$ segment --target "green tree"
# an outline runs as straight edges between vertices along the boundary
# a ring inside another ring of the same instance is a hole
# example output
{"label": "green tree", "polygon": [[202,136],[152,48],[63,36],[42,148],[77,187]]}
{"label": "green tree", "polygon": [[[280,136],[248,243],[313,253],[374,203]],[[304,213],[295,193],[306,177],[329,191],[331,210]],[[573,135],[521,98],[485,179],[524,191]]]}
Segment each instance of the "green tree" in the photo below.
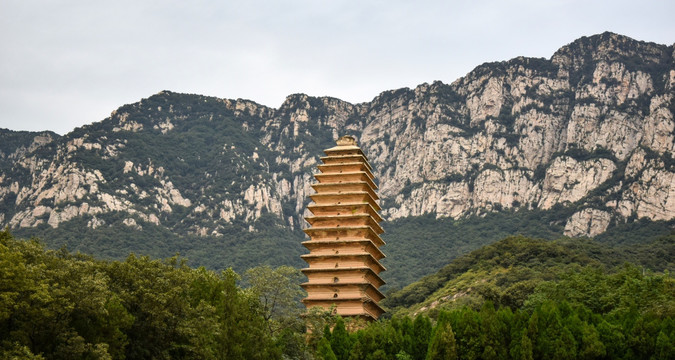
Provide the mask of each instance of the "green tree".
{"label": "green tree", "polygon": [[612,324],[603,319],[596,326],[600,339],[606,350],[606,357],[609,358],[614,359],[623,357],[626,353],[626,346],[625,336],[621,325],[616,324]]}
{"label": "green tree", "polygon": [[413,342],[411,354],[415,360],[420,360],[426,358],[426,355],[431,334],[432,330],[432,325],[430,319],[425,315],[421,314],[416,316],[413,325]]}
{"label": "green tree", "polygon": [[580,345],[579,354],[578,354],[580,359],[593,359],[602,358],[606,355],[606,351],[605,346],[600,339],[600,335],[596,329],[592,324],[586,324],[586,323],[582,325],[581,341]]}
{"label": "green tree", "polygon": [[495,359],[501,359],[506,358],[507,345],[503,343],[508,335],[497,317],[497,314],[491,301],[486,301],[479,312],[481,333],[481,339],[483,350],[481,358],[486,360]]}
{"label": "green tree", "polygon": [[457,359],[457,351],[455,339],[450,322],[446,320],[438,323],[434,331],[434,333],[430,342],[426,358],[428,360],[452,360]]}
{"label": "green tree", "polygon": [[413,321],[409,316],[403,317],[399,323],[399,327],[398,331],[401,337],[401,342],[400,347],[403,352],[409,356],[413,353],[414,345],[414,339],[413,341],[414,333],[414,325]]}
{"label": "green tree", "polygon": [[481,344],[481,333],[480,329],[479,318],[475,311],[465,308],[457,312],[456,322],[451,323],[453,330],[456,330],[457,348],[457,353],[459,358],[468,359],[479,359],[483,351]]}
{"label": "green tree", "polygon": [[675,347],[673,344],[673,339],[670,339],[664,331],[660,331],[658,336],[657,336],[655,349],[654,353],[656,359],[675,359]]}
{"label": "green tree", "polygon": [[31,353],[53,359],[89,357],[105,358],[111,356],[122,357],[127,341],[124,332],[132,320],[120,305],[118,297],[109,290],[107,277],[97,269],[96,262],[85,256],[73,256],[64,251],[46,251],[38,241],[17,241],[6,231],[0,233],[0,301],[2,305],[0,312],[0,337],[3,341],[2,348],[22,352],[25,348]]}
{"label": "green tree", "polygon": [[318,344],[318,347],[317,352],[320,359],[327,360],[338,360],[338,359],[333,351],[329,342],[326,338],[321,338],[321,339]]}
{"label": "green tree", "polygon": [[273,337],[283,328],[291,327],[300,328],[304,325],[300,317],[303,308],[299,306],[300,300],[305,293],[300,286],[300,282],[303,277],[302,273],[297,269],[289,266],[281,266],[274,269],[267,265],[252,268],[246,271],[244,278],[249,286],[249,290],[258,297],[262,308],[262,316],[267,322],[270,333]]}
{"label": "green tree", "polygon": [[395,355],[396,360],[412,360],[413,358],[412,356],[403,350],[401,350]]}
{"label": "green tree", "polygon": [[344,320],[340,317],[338,317],[335,325],[332,331],[331,336],[330,342],[331,348],[335,354],[338,360],[347,360],[351,351],[352,346],[350,336],[345,327]]}
{"label": "green tree", "polygon": [[513,359],[522,360],[533,360],[533,346],[531,341],[527,335],[527,333],[523,333],[520,343],[520,350],[518,353],[518,357]]}

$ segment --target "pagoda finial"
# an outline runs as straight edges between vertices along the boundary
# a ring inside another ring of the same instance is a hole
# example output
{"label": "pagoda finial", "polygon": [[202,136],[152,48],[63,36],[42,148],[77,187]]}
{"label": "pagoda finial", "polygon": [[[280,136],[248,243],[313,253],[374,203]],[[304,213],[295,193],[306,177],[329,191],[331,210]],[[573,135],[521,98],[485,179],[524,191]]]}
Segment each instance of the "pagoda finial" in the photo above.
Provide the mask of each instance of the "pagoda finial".
{"label": "pagoda finial", "polygon": [[357,142],[355,137],[350,135],[347,135],[340,137],[336,142],[338,146],[357,146]]}

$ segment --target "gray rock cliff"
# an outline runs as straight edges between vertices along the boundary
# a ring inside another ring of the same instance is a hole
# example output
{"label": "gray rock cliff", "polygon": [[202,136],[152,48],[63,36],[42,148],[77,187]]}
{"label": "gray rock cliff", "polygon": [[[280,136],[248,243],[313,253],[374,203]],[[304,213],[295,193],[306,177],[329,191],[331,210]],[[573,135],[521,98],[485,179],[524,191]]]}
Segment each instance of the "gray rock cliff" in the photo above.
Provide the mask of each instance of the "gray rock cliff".
{"label": "gray rock cliff", "polygon": [[[176,234],[219,237],[233,223],[246,231],[256,231],[255,221],[270,217],[292,229],[306,227],[302,218],[312,190],[309,186],[322,149],[332,146],[334,139],[345,134],[355,134],[374,168],[385,219],[391,219],[428,214],[456,218],[507,210],[550,209],[558,204],[576,209],[564,222],[566,236],[596,236],[613,224],[637,219],[668,220],[675,218],[675,64],[674,47],[643,42],[610,33],[579,39],[561,48],[549,59],[517,58],[504,62],[483,64],[451,84],[438,82],[383,93],[368,103],[352,104],[333,98],[291,94],[277,110],[246,100],[229,100],[164,92],[120,108],[103,121],[76,130],[65,136],[36,134],[22,145],[2,149],[0,183],[0,225],[12,228],[58,227],[63,223],[83,216],[92,230],[110,225],[104,214],[123,214],[118,221],[137,230],[149,225],[164,226]],[[190,142],[196,136],[192,146],[179,147]]]}

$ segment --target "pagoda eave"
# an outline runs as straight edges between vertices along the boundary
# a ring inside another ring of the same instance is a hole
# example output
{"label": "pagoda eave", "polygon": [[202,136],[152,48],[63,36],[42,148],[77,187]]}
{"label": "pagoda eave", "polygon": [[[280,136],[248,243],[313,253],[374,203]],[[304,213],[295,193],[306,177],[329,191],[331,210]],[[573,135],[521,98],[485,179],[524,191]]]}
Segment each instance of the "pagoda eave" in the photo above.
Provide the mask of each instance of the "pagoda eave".
{"label": "pagoda eave", "polygon": [[[362,232],[368,233],[371,237],[367,238],[372,240],[377,246],[382,246],[386,244],[373,229],[369,226],[357,226],[353,227],[325,227],[319,228],[315,227],[309,228],[302,230],[311,238],[320,235],[329,236],[335,234],[335,236],[345,236],[349,237],[349,233],[354,233],[358,234]],[[323,240],[311,239],[314,241],[321,241]]]}
{"label": "pagoda eave", "polygon": [[348,214],[355,213],[360,210],[373,217],[375,221],[379,223],[383,220],[375,208],[369,203],[359,202],[353,203],[329,204],[311,204],[306,208],[316,216],[333,215],[339,215],[343,213]]}
{"label": "pagoda eave", "polygon": [[[311,251],[315,249],[322,249],[328,246],[359,244],[364,245],[368,249],[373,250],[373,253],[371,253],[378,261],[386,257],[386,256],[371,240],[367,239],[342,239],[338,240],[315,240],[305,241],[301,243],[304,247]],[[367,252],[371,251],[365,250]]]}
{"label": "pagoda eave", "polygon": [[326,283],[311,283],[308,282],[301,284],[301,287],[306,290],[310,288],[336,288],[357,287],[369,290],[375,293],[377,298],[375,301],[379,301],[385,298],[385,296],[383,293],[370,283],[366,282],[348,282],[332,283],[334,282]]}
{"label": "pagoda eave", "polygon": [[346,172],[343,171],[342,173],[320,173],[314,174],[315,179],[320,183],[340,183],[340,181],[354,181],[358,180],[367,182],[374,191],[379,187],[375,184],[374,179],[370,174],[362,171]]}
{"label": "pagoda eave", "polygon": [[[371,171],[372,169],[367,159],[363,153],[359,154],[341,155],[331,155],[320,157],[320,160],[325,164],[336,164],[347,163],[360,162],[366,164]],[[344,161],[350,159],[356,159],[356,161]]]}
{"label": "pagoda eave", "polygon": [[382,227],[367,214],[359,214],[355,215],[347,214],[345,215],[331,215],[311,216],[305,217],[306,221],[313,226],[316,226],[320,228],[335,227],[346,227],[338,225],[341,223],[353,226],[370,226],[378,235],[384,233]]}
{"label": "pagoda eave", "polygon": [[340,254],[309,254],[301,255],[301,258],[305,260],[310,266],[312,268],[309,260],[327,260],[331,259],[338,260],[343,259],[365,258],[378,268],[377,271],[372,270],[378,274],[383,271],[386,271],[386,268],[373,256],[369,253],[342,253]]}

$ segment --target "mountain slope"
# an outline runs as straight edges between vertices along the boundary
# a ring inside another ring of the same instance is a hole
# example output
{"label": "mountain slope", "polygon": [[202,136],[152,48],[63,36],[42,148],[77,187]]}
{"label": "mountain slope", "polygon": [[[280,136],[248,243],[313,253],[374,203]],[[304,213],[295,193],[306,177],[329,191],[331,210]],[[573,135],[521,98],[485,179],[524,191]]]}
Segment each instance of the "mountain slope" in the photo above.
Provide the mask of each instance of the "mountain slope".
{"label": "mountain slope", "polygon": [[443,267],[436,273],[425,277],[388,296],[383,302],[384,306],[404,314],[410,314],[435,310],[442,308],[459,308],[467,306],[479,309],[487,299],[497,305],[506,306],[516,309],[520,308],[539,285],[547,281],[558,281],[567,277],[571,274],[578,274],[589,269],[612,270],[628,262],[643,266],[645,271],[672,272],[675,268],[675,235],[660,237],[647,244],[628,247],[612,247],[588,240],[572,239],[563,239],[552,241],[539,240],[520,236],[507,238],[481,248],[458,258]]}
{"label": "mountain slope", "polygon": [[[673,46],[641,42],[609,32],[578,40],[561,48],[549,59],[518,58],[503,62],[483,64],[450,85],[439,82],[384,92],[368,103],[352,104],[333,98],[293,94],[276,110],[245,100],[230,100],[164,91],[136,103],[120,107],[103,121],[79,128],[62,137],[34,133],[36,148],[27,147],[30,135],[15,146],[4,145],[0,186],[0,223],[21,236],[39,235],[51,244],[111,257],[123,257],[129,250],[165,257],[179,251],[195,263],[216,267],[234,266],[239,270],[260,262],[300,264],[302,216],[309,201],[311,177],[323,149],[331,146],[338,135],[355,134],[375,170],[384,218],[397,224],[414,223],[419,216],[431,217],[420,231],[437,221],[462,226],[490,214],[501,219],[497,224],[524,217],[541,218],[537,225],[552,238],[560,236],[597,236],[643,218],[671,228],[675,214],[675,130],[673,90],[675,71]],[[437,265],[498,238],[480,235],[459,251],[452,247],[461,231],[452,238],[440,233],[429,239],[421,235],[417,242],[449,249],[428,254]],[[399,258],[391,257],[387,266],[396,287],[408,271]],[[403,253],[409,241],[393,233],[384,236],[392,253]],[[422,265],[414,270],[411,280],[436,269]],[[8,145],[11,132],[0,132],[1,142]]]}

